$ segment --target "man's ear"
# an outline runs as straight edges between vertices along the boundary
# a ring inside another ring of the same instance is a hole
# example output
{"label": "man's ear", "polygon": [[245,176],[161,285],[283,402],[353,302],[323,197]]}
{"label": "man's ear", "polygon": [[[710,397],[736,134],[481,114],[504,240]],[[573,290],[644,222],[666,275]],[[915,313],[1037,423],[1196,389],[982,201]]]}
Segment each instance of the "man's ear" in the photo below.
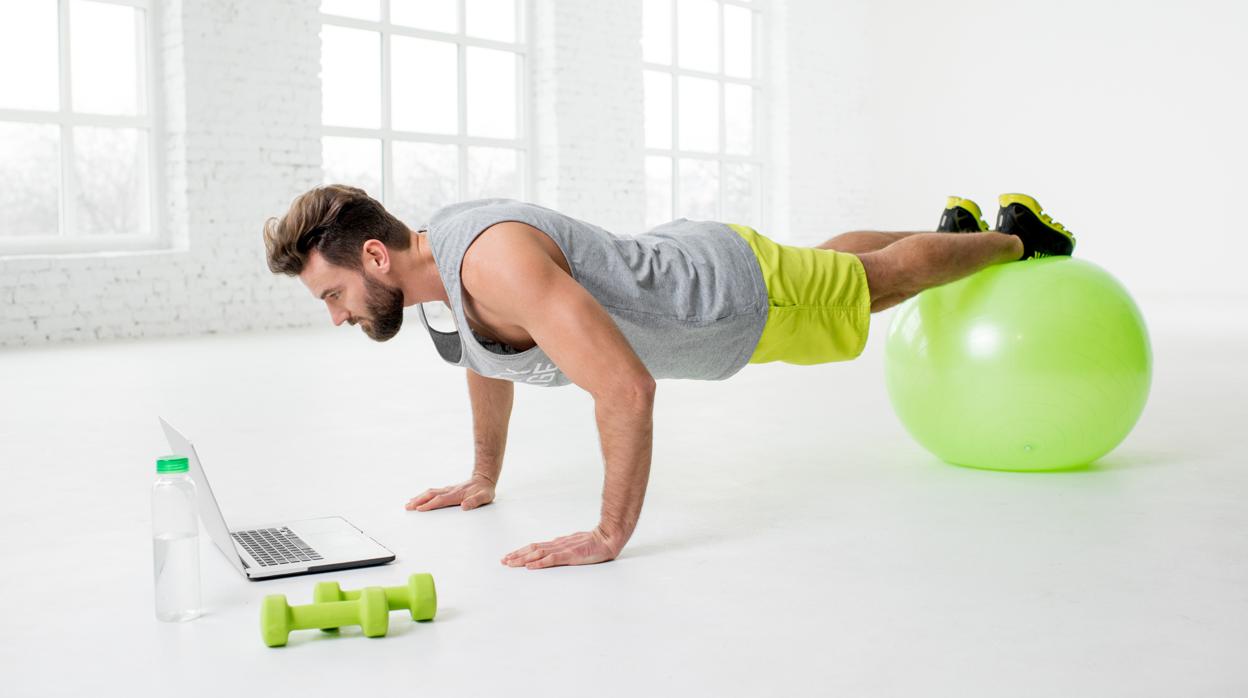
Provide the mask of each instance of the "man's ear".
{"label": "man's ear", "polygon": [[390,259],[388,251],[385,245],[378,240],[374,239],[370,239],[364,243],[362,250],[362,265],[365,270],[374,270],[383,273],[387,273],[390,266]]}

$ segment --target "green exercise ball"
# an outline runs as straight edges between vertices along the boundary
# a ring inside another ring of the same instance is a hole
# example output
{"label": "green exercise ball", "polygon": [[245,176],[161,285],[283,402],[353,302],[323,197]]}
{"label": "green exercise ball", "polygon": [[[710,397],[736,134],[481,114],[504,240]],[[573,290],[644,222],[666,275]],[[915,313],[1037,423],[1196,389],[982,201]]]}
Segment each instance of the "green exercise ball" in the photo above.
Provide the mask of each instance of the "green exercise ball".
{"label": "green exercise ball", "polygon": [[1054,470],[1087,465],[1114,449],[1134,427],[1146,403],[1151,380],[1151,347],[1142,315],[1124,287],[1106,271],[1082,258],[1051,257],[996,265],[961,280],[925,291],[898,307],[888,331],[885,360],[887,392],[902,424],[924,448],[948,463],[980,468],[1019,471]]}

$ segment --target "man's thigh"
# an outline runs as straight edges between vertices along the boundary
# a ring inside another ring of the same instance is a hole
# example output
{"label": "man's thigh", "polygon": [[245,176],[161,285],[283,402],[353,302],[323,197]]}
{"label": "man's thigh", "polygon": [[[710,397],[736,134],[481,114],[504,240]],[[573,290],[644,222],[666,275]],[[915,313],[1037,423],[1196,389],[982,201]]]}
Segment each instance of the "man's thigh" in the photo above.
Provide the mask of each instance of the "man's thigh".
{"label": "man's thigh", "polygon": [[856,255],[832,250],[782,245],[750,230],[737,230],[750,245],[758,259],[768,294],[769,309],[768,320],[750,363],[781,361],[802,365],[852,359],[862,352],[869,326],[869,301],[866,275]]}

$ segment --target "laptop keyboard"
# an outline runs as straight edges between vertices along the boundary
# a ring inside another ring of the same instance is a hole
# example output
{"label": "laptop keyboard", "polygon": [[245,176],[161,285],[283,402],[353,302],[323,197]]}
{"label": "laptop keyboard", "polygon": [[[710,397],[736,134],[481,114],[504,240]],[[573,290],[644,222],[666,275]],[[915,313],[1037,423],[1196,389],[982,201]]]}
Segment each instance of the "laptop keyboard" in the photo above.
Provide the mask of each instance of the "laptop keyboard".
{"label": "laptop keyboard", "polygon": [[262,566],[272,566],[304,561],[323,560],[322,556],[286,527],[231,532],[232,537]]}

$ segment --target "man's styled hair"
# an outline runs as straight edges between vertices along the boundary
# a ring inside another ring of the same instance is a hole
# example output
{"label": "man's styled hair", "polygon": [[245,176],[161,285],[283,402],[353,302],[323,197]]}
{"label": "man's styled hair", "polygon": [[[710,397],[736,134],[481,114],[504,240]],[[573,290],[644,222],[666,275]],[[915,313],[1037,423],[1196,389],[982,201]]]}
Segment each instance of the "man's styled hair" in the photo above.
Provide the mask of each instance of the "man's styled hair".
{"label": "man's styled hair", "polygon": [[329,263],[342,267],[360,269],[362,244],[371,239],[378,240],[391,249],[407,250],[411,243],[408,227],[385,210],[383,206],[361,189],[338,184],[317,187],[302,194],[294,200],[286,214],[280,218],[270,218],[263,224],[268,266],[272,272],[296,276],[302,272],[312,250],[319,251]]}

